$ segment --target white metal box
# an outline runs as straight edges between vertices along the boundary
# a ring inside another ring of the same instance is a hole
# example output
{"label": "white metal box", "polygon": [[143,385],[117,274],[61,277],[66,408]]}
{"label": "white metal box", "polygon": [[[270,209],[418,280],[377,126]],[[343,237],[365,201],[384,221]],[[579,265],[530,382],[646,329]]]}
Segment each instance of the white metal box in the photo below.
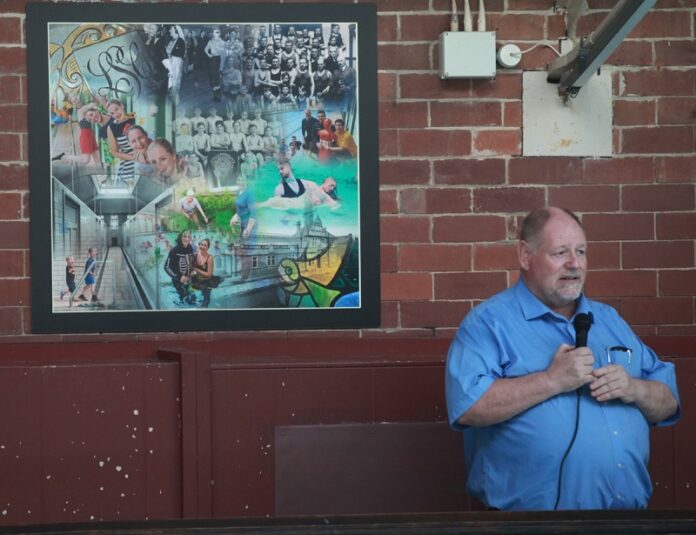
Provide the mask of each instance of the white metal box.
{"label": "white metal box", "polygon": [[496,32],[475,32],[444,32],[439,35],[439,75],[441,79],[464,78],[494,78],[496,74]]}

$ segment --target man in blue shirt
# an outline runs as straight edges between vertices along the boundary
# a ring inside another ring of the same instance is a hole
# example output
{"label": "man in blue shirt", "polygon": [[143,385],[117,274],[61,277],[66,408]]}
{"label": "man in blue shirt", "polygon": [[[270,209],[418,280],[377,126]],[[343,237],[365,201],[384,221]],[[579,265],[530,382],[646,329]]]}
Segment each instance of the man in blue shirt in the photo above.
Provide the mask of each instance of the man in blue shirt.
{"label": "man in blue shirt", "polygon": [[[583,292],[587,265],[585,235],[577,216],[565,210],[553,207],[531,211],[522,224],[518,252],[521,274],[519,282],[473,309],[463,321],[451,345],[446,365],[446,394],[450,425],[463,431],[469,476],[466,490],[489,508],[511,510],[645,508],[653,490],[647,470],[650,424],[671,425],[679,418],[679,405],[673,364],[660,361],[653,351],[642,343],[612,307],[585,298]],[[579,313],[592,313],[593,319],[586,347],[575,348],[574,316]]]}

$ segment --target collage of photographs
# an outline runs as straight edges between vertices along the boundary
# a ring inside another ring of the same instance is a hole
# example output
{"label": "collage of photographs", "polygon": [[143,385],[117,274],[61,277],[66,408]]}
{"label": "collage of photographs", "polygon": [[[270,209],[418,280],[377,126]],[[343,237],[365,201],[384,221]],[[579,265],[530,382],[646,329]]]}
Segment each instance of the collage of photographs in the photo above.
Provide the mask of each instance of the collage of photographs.
{"label": "collage of photographs", "polygon": [[358,106],[357,23],[295,23],[191,24],[86,24],[50,23],[49,32],[51,131],[53,312],[199,309],[360,308],[360,166]]}

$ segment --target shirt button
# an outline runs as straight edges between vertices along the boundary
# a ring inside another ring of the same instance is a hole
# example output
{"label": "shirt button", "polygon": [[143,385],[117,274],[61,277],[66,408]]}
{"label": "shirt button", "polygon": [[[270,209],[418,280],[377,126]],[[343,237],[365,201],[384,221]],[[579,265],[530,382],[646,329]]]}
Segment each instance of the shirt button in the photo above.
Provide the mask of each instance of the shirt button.
{"label": "shirt button", "polygon": [[620,470],[621,469],[625,466],[621,463],[618,463],[617,466]]}
{"label": "shirt button", "polygon": [[616,499],[622,500],[623,498],[624,497],[620,494],[619,493],[616,497],[618,498]]}
{"label": "shirt button", "polygon": [[619,434],[620,433],[616,430],[614,430],[613,433],[614,436],[618,436]]}

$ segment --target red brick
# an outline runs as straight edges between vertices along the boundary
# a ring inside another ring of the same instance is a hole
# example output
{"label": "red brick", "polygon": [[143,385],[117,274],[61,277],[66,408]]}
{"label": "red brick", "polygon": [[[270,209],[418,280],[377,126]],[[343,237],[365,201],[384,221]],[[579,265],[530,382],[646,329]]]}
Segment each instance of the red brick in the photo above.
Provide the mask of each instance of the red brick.
{"label": "red brick", "polygon": [[377,19],[378,24],[377,37],[378,41],[397,41],[398,21],[398,17],[394,15],[386,15],[380,14]]}
{"label": "red brick", "polygon": [[696,213],[690,213],[676,214],[656,214],[656,231],[657,239],[663,240],[666,239],[696,239]]}
{"label": "red brick", "polygon": [[475,271],[500,270],[513,270],[519,268],[518,249],[516,244],[505,244],[483,245],[476,244],[474,247],[473,259]]}
{"label": "red brick", "polygon": [[409,214],[461,213],[466,213],[471,211],[471,194],[469,190],[461,188],[415,189],[403,189],[400,194],[400,205],[402,213]]}
{"label": "red brick", "polygon": [[0,43],[5,44],[21,44],[21,31],[22,19],[18,16],[14,17],[12,16],[0,17]]}
{"label": "red brick", "polygon": [[394,302],[382,301],[380,307],[380,317],[381,315],[380,327],[384,329],[398,329],[399,325],[399,302]]}
{"label": "red brick", "polygon": [[378,73],[378,97],[380,101],[385,100],[393,100],[397,98],[398,75],[391,73]]}
{"label": "red brick", "polygon": [[428,184],[430,181],[430,163],[425,160],[385,160],[381,159],[379,164],[380,174],[380,183],[383,185],[407,185]]}
{"label": "red brick", "polygon": [[503,125],[510,127],[522,127],[522,106],[521,102],[504,102],[503,121]]}
{"label": "red brick", "polygon": [[465,215],[461,216],[437,216],[433,218],[433,242],[479,242],[504,240],[506,236],[505,218],[498,216],[472,215]]}
{"label": "red brick", "polygon": [[409,102],[405,103],[387,102],[381,102],[379,108],[379,123],[381,128],[423,128],[428,126],[428,106],[426,102]]}
{"label": "red brick", "polygon": [[424,44],[398,45],[396,44],[382,44],[378,46],[378,68],[381,70],[427,70],[431,69],[430,53],[430,44]]}
{"label": "red brick", "polygon": [[624,40],[620,45],[607,59],[606,64],[617,66],[652,66],[652,47],[650,42],[642,41],[628,41]]}
{"label": "red brick", "polygon": [[691,184],[681,184],[679,185],[655,185],[633,186],[624,186],[622,190],[622,208],[626,211],[681,211],[690,210],[695,207],[694,198],[694,186]]}
{"label": "red brick", "polygon": [[2,240],[0,240],[0,249],[29,249],[29,222],[11,221],[0,221],[0,236],[2,236]]}
{"label": "red brick", "polygon": [[692,296],[696,295],[696,270],[670,270],[668,271],[661,271],[658,276],[659,278],[659,295],[664,296]]}
{"label": "red brick", "polygon": [[507,287],[507,276],[505,272],[484,272],[450,273],[435,274],[434,278],[435,294],[435,299],[445,300],[458,299],[485,299],[501,291]]}
{"label": "red brick", "polygon": [[26,74],[26,52],[25,48],[18,46],[10,46],[8,47],[0,47],[0,75],[15,74]]}
{"label": "red brick", "polygon": [[671,69],[661,69],[657,70],[649,70],[631,71],[620,73],[623,80],[621,96],[628,96],[633,95],[638,96],[693,96],[696,77],[696,71],[692,70],[688,71],[683,71]]}
{"label": "red brick", "polygon": [[661,336],[674,336],[672,335],[683,336],[687,335],[691,336],[696,335],[696,326],[691,325],[689,326],[657,326],[657,334]]}
{"label": "red brick", "polygon": [[656,158],[656,178],[658,182],[693,182],[696,175],[696,155],[689,155],[685,156],[666,156]]}
{"label": "red brick", "polygon": [[694,267],[694,244],[691,239],[690,241],[673,241],[629,242],[624,243],[622,247],[622,262],[623,268],[669,268]]}
{"label": "red brick", "polygon": [[399,253],[397,245],[387,245],[383,244],[380,248],[380,269],[382,273],[395,272],[399,271],[398,258]]}
{"label": "red brick", "polygon": [[621,313],[625,320],[630,324],[640,325],[649,324],[688,324],[693,323],[694,316],[693,301],[691,297],[665,297],[661,298],[632,298],[622,299],[621,304]]}
{"label": "red brick", "polygon": [[455,159],[439,160],[434,162],[434,180],[436,184],[501,184],[505,182],[505,161],[501,159],[487,158],[489,159]]}
{"label": "red brick", "polygon": [[[557,44],[558,40],[566,38],[567,34],[566,22],[565,17],[565,13],[558,11],[560,12],[548,14],[546,18],[547,22],[547,29],[546,38],[552,40]],[[556,45],[555,48],[559,49]]]}
{"label": "red brick", "polygon": [[604,19],[608,13],[594,12],[583,14],[578,20],[576,30],[577,36],[588,35],[593,32]]}
{"label": "red brick", "polygon": [[469,271],[471,268],[471,245],[403,245],[399,247],[399,266],[402,271],[427,271],[432,272],[455,271]]}
{"label": "red brick", "polygon": [[467,79],[451,80],[442,80],[433,74],[402,74],[399,76],[400,94],[401,99],[421,98],[426,99],[451,98],[468,98],[471,94],[471,81]]}
{"label": "red brick", "polygon": [[385,300],[415,300],[432,299],[433,287],[432,275],[428,273],[383,273],[381,276],[381,297]]}
{"label": "red brick", "polygon": [[380,130],[379,135],[379,143],[380,149],[379,151],[380,157],[391,156],[395,156],[399,154],[398,135],[397,130]]}
{"label": "red brick", "polygon": [[397,193],[396,190],[380,190],[380,213],[385,214],[393,213],[397,213],[398,211]]}
{"label": "red brick", "polygon": [[[505,0],[486,0],[485,5],[486,13],[506,11]],[[432,0],[432,9],[435,11],[444,11],[449,13],[451,8],[451,0]],[[463,9],[460,2],[457,2],[459,6],[460,19]],[[475,13],[477,6],[472,3],[471,6]]]}
{"label": "red brick", "polygon": [[11,278],[23,277],[25,273],[24,252],[20,250],[10,250],[4,251],[0,251],[0,277],[13,277]]}
{"label": "red brick", "polygon": [[0,219],[5,220],[20,219],[22,214],[22,195],[18,193],[8,193],[4,194],[0,194]]}
{"label": "red brick", "polygon": [[22,104],[12,104],[5,106],[0,106],[0,114],[3,118],[0,124],[0,131],[7,132],[27,132],[27,106]]}
{"label": "red brick", "polygon": [[658,99],[658,124],[679,124],[683,125],[692,124],[696,124],[696,97],[667,97]]}
{"label": "red brick", "polygon": [[509,161],[508,177],[510,184],[570,184],[580,182],[582,167],[580,158],[562,157],[536,157],[534,158],[514,158]]}
{"label": "red brick", "polygon": [[654,41],[656,63],[657,66],[685,66],[692,67],[696,62],[696,41],[692,40],[668,40],[664,41]]}
{"label": "red brick", "polygon": [[645,15],[632,31],[628,35],[628,39],[637,38],[676,37],[691,37],[691,23],[689,11],[683,10],[684,11],[674,10],[666,11],[650,10]]}
{"label": "red brick", "polygon": [[593,270],[587,275],[586,288],[588,295],[598,297],[648,296],[655,296],[657,291],[657,276],[655,271],[599,271]]}
{"label": "red brick", "polygon": [[521,155],[521,132],[518,128],[513,130],[486,130],[478,131],[474,137],[474,150],[479,155]]}
{"label": "red brick", "polygon": [[549,187],[548,192],[548,204],[552,206],[560,206],[576,212],[599,212],[616,211],[620,208],[619,197],[619,190],[618,186],[570,186],[553,187]]}
{"label": "red brick", "polygon": [[28,168],[26,165],[8,164],[0,164],[0,191],[24,190],[29,189],[29,179]]}
{"label": "red brick", "polygon": [[399,145],[400,155],[405,156],[458,156],[471,154],[471,132],[464,130],[399,130]]}
{"label": "red brick", "polygon": [[380,238],[382,243],[401,243],[424,242],[430,241],[430,217],[406,217],[382,216],[380,224],[381,231]]}
{"label": "red brick", "polygon": [[510,40],[542,40],[544,37],[545,16],[528,13],[522,14],[509,14],[492,14],[487,17],[487,29],[496,31],[496,39],[501,41]]}
{"label": "red brick", "polygon": [[544,205],[545,197],[545,193],[542,188],[534,187],[506,187],[502,188],[481,188],[474,190],[474,212],[526,212]]}
{"label": "red brick", "polygon": [[515,73],[511,73],[499,72],[497,76],[494,80],[472,80],[471,95],[475,98],[497,98],[522,100],[522,79],[521,74]]}
{"label": "red brick", "polygon": [[654,174],[654,161],[652,157],[628,157],[624,158],[596,159],[585,159],[583,162],[582,182],[586,184],[607,184],[646,183],[653,182]]}
{"label": "red brick", "polygon": [[589,266],[591,270],[598,269],[618,269],[621,267],[620,260],[620,246],[619,242],[593,242],[589,244],[588,255]]}
{"label": "red brick", "polygon": [[447,213],[464,213],[471,212],[471,191],[467,188],[429,188],[426,192],[426,204],[428,212],[432,214]]}
{"label": "red brick", "polygon": [[29,278],[23,279],[0,279],[0,306],[5,306],[30,305],[30,287]]}
{"label": "red brick", "polygon": [[399,203],[400,209],[403,214],[428,214],[426,195],[426,190],[422,188],[419,189],[413,188],[411,189],[403,189],[399,194]]}
{"label": "red brick", "polygon": [[386,11],[429,11],[429,0],[375,0],[379,12]]}
{"label": "red brick", "polygon": [[13,104],[21,101],[21,83],[22,77],[18,76],[0,76],[0,103],[9,103]]}
{"label": "red brick", "polygon": [[[541,11],[547,11],[553,7],[553,5],[549,4],[548,0],[514,0],[514,2],[510,3],[509,9],[528,11],[536,10]],[[487,2],[486,5],[487,8]]]}
{"label": "red brick", "polygon": [[0,310],[0,335],[15,335],[22,334],[23,331],[22,326],[22,307],[2,307]]}
{"label": "red brick", "polygon": [[449,19],[440,14],[436,15],[425,15],[423,14],[411,15],[404,14],[400,16],[400,41],[431,41],[441,33],[449,30]]}
{"label": "red brick", "polygon": [[688,126],[662,126],[660,127],[640,127],[625,129],[622,134],[623,138],[622,149],[622,153],[685,153],[692,152],[694,147],[694,141],[693,128]]}
{"label": "red brick", "polygon": [[594,241],[635,240],[649,240],[654,238],[653,223],[653,214],[585,214],[583,218],[583,226],[589,240]]}
{"label": "red brick", "polygon": [[478,102],[465,101],[461,102],[431,102],[431,126],[500,126],[502,123],[502,114],[500,102]]}
{"label": "red brick", "polygon": [[413,328],[418,327],[425,328],[448,327],[457,327],[461,321],[471,308],[471,304],[468,302],[446,301],[442,302],[422,301],[424,302],[405,302],[400,304],[400,323],[402,328]]}
{"label": "red brick", "polygon": [[0,134],[0,161],[4,160],[7,161],[17,161],[21,160],[21,136],[16,134]]}
{"label": "red brick", "polygon": [[656,124],[655,119],[655,100],[646,101],[642,100],[622,100],[614,99],[614,125],[618,126],[637,125],[652,125]]}

